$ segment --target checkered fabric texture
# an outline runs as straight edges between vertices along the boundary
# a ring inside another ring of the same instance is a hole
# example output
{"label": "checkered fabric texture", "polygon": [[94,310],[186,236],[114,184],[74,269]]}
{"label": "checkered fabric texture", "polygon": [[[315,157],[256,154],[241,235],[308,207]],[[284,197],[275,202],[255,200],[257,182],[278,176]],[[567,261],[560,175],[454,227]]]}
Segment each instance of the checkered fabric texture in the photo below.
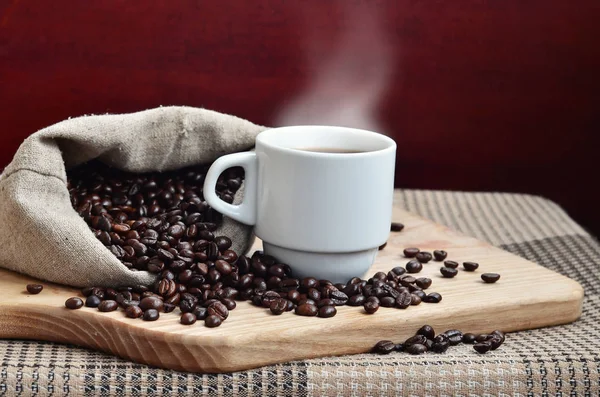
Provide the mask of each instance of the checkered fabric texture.
{"label": "checkered fabric texture", "polygon": [[525,195],[489,193],[468,193],[406,190],[400,192],[396,199],[403,208],[481,239],[577,280],[586,289],[582,318],[573,324],[510,334],[506,342],[499,350],[483,355],[474,354],[471,346],[459,346],[443,354],[428,353],[421,356],[411,356],[401,353],[382,356],[368,354],[307,360],[265,367],[248,371],[215,375],[192,374],[158,369],[133,363],[108,355],[71,346],[29,341],[0,341],[0,395],[180,395],[267,396],[316,396],[411,395],[482,396],[514,395],[531,396],[599,396],[600,389],[600,244],[576,223],[557,205],[543,198]]}

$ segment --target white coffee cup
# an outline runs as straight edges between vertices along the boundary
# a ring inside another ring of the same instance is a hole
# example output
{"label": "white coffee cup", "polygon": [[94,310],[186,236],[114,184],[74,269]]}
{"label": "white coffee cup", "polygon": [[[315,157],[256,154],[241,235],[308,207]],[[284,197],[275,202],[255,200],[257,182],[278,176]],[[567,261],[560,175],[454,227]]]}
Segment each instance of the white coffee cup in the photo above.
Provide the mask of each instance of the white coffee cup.
{"label": "white coffee cup", "polygon": [[[311,276],[336,282],[346,282],[352,277],[364,275],[375,260],[379,246],[386,242],[389,235],[392,212],[396,143],[387,136],[364,130],[327,126],[293,126],[267,130],[257,135],[255,151],[225,155],[214,162],[207,174],[204,186],[204,196],[209,205],[222,214],[246,224],[255,226],[255,233],[263,242],[264,252],[291,266],[295,278]],[[240,205],[232,205],[221,200],[215,193],[217,179],[224,170],[240,165],[245,171],[245,189],[243,201]]]}

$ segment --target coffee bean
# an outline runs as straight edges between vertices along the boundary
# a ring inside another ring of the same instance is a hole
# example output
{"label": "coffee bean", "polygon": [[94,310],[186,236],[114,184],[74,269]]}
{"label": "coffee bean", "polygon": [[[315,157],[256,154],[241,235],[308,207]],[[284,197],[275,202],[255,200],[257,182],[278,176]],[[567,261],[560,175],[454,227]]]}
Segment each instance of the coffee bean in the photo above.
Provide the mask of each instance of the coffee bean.
{"label": "coffee bean", "polygon": [[433,340],[436,343],[449,343],[449,337],[444,333],[443,333],[435,336]]}
{"label": "coffee bean", "polygon": [[493,283],[497,282],[500,278],[500,275],[496,273],[484,273],[481,275],[481,279],[486,283]]}
{"label": "coffee bean", "polygon": [[318,317],[327,318],[334,317],[337,313],[337,308],[336,310],[335,306],[328,305],[320,307],[318,313]]}
{"label": "coffee bean", "polygon": [[412,294],[411,295],[411,306],[416,306],[420,304],[421,304],[422,300],[419,296]]}
{"label": "coffee bean", "polygon": [[194,324],[197,320],[196,316],[192,313],[183,313],[180,318],[180,320],[181,324],[186,325],[190,325]]}
{"label": "coffee bean", "polygon": [[76,297],[72,297],[68,299],[67,299],[65,303],[66,308],[73,310],[78,309],[80,309],[83,305],[84,304],[82,300],[80,298]]}
{"label": "coffee bean", "polygon": [[304,304],[299,304],[299,306],[295,309],[295,313],[298,315],[305,316],[316,316],[318,313],[318,309],[316,305],[309,303],[302,303]]}
{"label": "coffee bean", "polygon": [[442,250],[434,250],[433,253],[434,259],[437,261],[444,261],[448,255],[446,251]]}
{"label": "coffee bean", "polygon": [[380,307],[379,302],[372,301],[368,301],[364,303],[363,307],[364,309],[367,314],[374,314],[379,308]]}
{"label": "coffee bean", "polygon": [[427,263],[433,258],[431,253],[423,251],[421,251],[415,255],[415,257],[419,262],[423,263]]}
{"label": "coffee bean", "polygon": [[408,262],[405,267],[407,272],[410,273],[416,273],[420,272],[423,268],[423,266],[419,261],[415,260],[412,260]]}
{"label": "coffee bean", "polygon": [[382,250],[387,246],[387,242],[385,242],[385,243],[379,246],[378,249],[378,250]]}
{"label": "coffee bean", "polygon": [[113,229],[112,228],[110,221],[104,216],[101,216],[97,218],[97,226],[98,230],[109,232]]}
{"label": "coffee bean", "polygon": [[450,345],[449,342],[435,342],[435,340],[432,344],[431,349],[434,352],[439,353],[443,353],[448,349]]}
{"label": "coffee bean", "polygon": [[406,273],[406,269],[403,267],[399,266],[392,268],[390,272],[394,274],[396,276],[400,276]]}
{"label": "coffee bean", "polygon": [[335,305],[345,305],[349,299],[348,296],[341,291],[340,291],[336,289],[335,290],[331,290],[329,294],[329,298],[332,300]]}
{"label": "coffee bean", "polygon": [[505,339],[505,335],[502,331],[498,330],[494,330],[491,334],[499,337],[502,339],[503,342]]}
{"label": "coffee bean", "polygon": [[427,351],[427,347],[425,345],[421,344],[412,344],[414,345],[406,346],[404,350],[410,354],[415,355],[423,354]]}
{"label": "coffee bean", "polygon": [[426,294],[424,291],[420,290],[416,290],[412,292],[411,293],[411,294],[416,296],[422,300],[425,298]]}
{"label": "coffee bean", "polygon": [[457,345],[461,343],[463,335],[461,331],[453,329],[452,330],[448,330],[443,333],[447,336],[448,336],[449,341],[451,346]]}
{"label": "coffee bean", "polygon": [[404,225],[402,223],[396,222],[392,222],[391,225],[390,230],[393,232],[399,232],[403,230],[404,229]]}
{"label": "coffee bean", "polygon": [[38,294],[43,290],[43,286],[39,284],[28,284],[26,287],[27,291],[31,294]]}
{"label": "coffee bean", "polygon": [[226,306],[222,303],[217,301],[213,303],[207,308],[209,316],[215,315],[220,317],[223,321],[227,319],[229,315],[229,311]]}
{"label": "coffee bean", "polygon": [[477,343],[473,345],[473,347],[478,353],[483,354],[487,353],[492,347],[492,346],[491,342],[480,342],[482,343]]}
{"label": "coffee bean", "polygon": [[450,345],[450,341],[447,335],[443,334],[439,334],[433,339],[432,350],[433,351],[438,353],[442,353],[446,351]]}
{"label": "coffee bean", "polygon": [[477,342],[483,342],[491,340],[491,339],[493,336],[494,335],[485,334],[481,334],[477,336],[476,339]]}
{"label": "coffee bean", "polygon": [[317,287],[319,284],[317,279],[311,277],[307,277],[307,278],[302,279],[300,285],[304,290],[308,290],[308,289]]}
{"label": "coffee bean", "polygon": [[229,249],[232,245],[232,241],[229,237],[223,236],[217,236],[219,237],[215,237],[214,243],[218,245],[219,251],[223,252]]}
{"label": "coffee bean", "polygon": [[146,311],[150,309],[154,309],[158,311],[163,309],[163,301],[157,297],[153,296],[149,296],[144,298],[140,301],[139,307],[144,311]]}
{"label": "coffee bean", "polygon": [[412,295],[407,291],[403,291],[398,297],[396,300],[396,306],[401,309],[405,309],[409,307],[411,305],[412,301]]}
{"label": "coffee bean", "polygon": [[111,300],[116,300],[117,292],[117,291],[111,288],[107,288],[105,292],[105,298]]}
{"label": "coffee bean", "polygon": [[144,314],[143,310],[138,307],[140,306],[130,306],[125,309],[125,313],[127,317],[132,318],[139,318]]}
{"label": "coffee bean", "polygon": [[396,351],[400,352],[404,351],[405,347],[402,343],[397,343],[399,344],[395,344],[394,349]]}
{"label": "coffee bean", "polygon": [[462,338],[462,342],[468,344],[474,344],[476,341],[477,337],[475,334],[469,333],[465,333]]}
{"label": "coffee bean", "polygon": [[284,299],[280,298],[272,301],[271,300],[270,306],[270,310],[272,314],[279,315],[283,314],[286,310],[288,301]]}
{"label": "coffee bean", "polygon": [[417,332],[418,335],[422,335],[429,339],[433,339],[435,336],[435,332],[433,328],[429,325],[425,325],[421,327]]}
{"label": "coffee bean", "polygon": [[174,311],[177,306],[174,304],[168,303],[164,303],[163,306],[163,312],[166,313],[170,313]]}
{"label": "coffee bean", "polygon": [[348,301],[347,304],[351,306],[361,306],[365,303],[366,299],[365,296],[361,295],[353,295],[355,296],[351,296]]}
{"label": "coffee bean", "polygon": [[419,288],[426,289],[430,287],[432,283],[432,280],[429,278],[424,277],[416,279],[415,283]]}
{"label": "coffee bean", "polygon": [[403,252],[405,257],[409,258],[413,258],[414,257],[420,252],[419,248],[405,248]]}
{"label": "coffee bean", "polygon": [[449,260],[445,261],[444,262],[444,266],[448,268],[457,269],[459,265],[458,262],[453,261]]}
{"label": "coffee bean", "polygon": [[446,267],[441,267],[440,270],[440,272],[444,278],[451,278],[455,277],[458,273],[457,269],[450,268]]}
{"label": "coffee bean", "polygon": [[380,300],[380,305],[383,307],[394,307],[396,303],[396,299],[392,297],[388,296],[386,297],[382,297]]}
{"label": "coffee bean", "polygon": [[94,287],[86,287],[81,290],[81,294],[82,293],[84,297],[87,297],[91,295],[94,289]]}
{"label": "coffee bean", "polygon": [[234,310],[237,306],[236,301],[230,298],[223,298],[222,301],[222,303],[226,306],[229,311]]}
{"label": "coffee bean", "polygon": [[307,292],[307,296],[308,298],[313,300],[316,301],[320,300],[321,296],[321,293],[315,288],[310,288]]}
{"label": "coffee bean", "polygon": [[275,300],[280,299],[280,295],[277,293],[273,291],[266,291],[262,297],[262,303],[263,307],[268,308],[270,307],[271,302]]}
{"label": "coffee bean", "polygon": [[343,292],[349,297],[360,294],[361,292],[361,288],[359,284],[349,284],[341,291]]}
{"label": "coffee bean", "polygon": [[395,346],[397,346],[391,341],[387,340],[384,340],[377,342],[375,346],[373,348],[373,352],[375,353],[384,355],[385,354],[389,354],[395,350]]}
{"label": "coffee bean", "polygon": [[102,300],[95,295],[89,295],[86,300],[85,305],[87,307],[97,308],[100,305],[101,301]]}
{"label": "coffee bean", "polygon": [[422,301],[428,303],[438,303],[442,300],[442,296],[439,293],[433,292],[425,296],[425,298],[422,298]]}
{"label": "coffee bean", "polygon": [[503,342],[503,341],[499,336],[495,335],[489,341],[491,344],[491,350],[496,350]]}
{"label": "coffee bean", "polygon": [[145,321],[155,321],[159,319],[159,314],[158,310],[154,309],[149,309],[145,311],[144,312],[142,319]]}
{"label": "coffee bean", "polygon": [[215,263],[215,268],[220,274],[224,276],[228,275],[232,273],[232,267],[227,261],[221,260],[217,260]]}
{"label": "coffee bean", "polygon": [[98,310],[101,312],[111,312],[117,310],[118,306],[117,302],[113,300],[106,300],[101,302],[98,306]]}
{"label": "coffee bean", "polygon": [[200,306],[196,306],[192,311],[192,312],[197,319],[198,320],[205,320],[208,316],[208,310],[204,307]]}
{"label": "coffee bean", "polygon": [[463,262],[463,267],[465,271],[473,272],[474,271],[478,269],[479,265],[478,263],[474,262]]}
{"label": "coffee bean", "polygon": [[404,342],[404,346],[407,347],[414,344],[425,344],[427,339],[425,336],[418,334],[409,338]]}

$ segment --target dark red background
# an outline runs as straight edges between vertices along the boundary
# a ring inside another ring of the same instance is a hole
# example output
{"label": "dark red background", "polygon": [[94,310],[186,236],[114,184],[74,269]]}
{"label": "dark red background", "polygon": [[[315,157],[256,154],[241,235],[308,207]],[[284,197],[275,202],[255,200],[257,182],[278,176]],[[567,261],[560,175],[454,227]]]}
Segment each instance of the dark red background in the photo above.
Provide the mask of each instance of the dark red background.
{"label": "dark red background", "polygon": [[415,188],[525,192],[543,195],[563,205],[574,218],[597,233],[600,229],[597,154],[600,148],[598,133],[600,125],[600,2],[593,0],[566,1],[560,0],[463,0],[443,1],[393,0],[285,1],[281,0],[161,1],[0,1],[0,167],[6,166],[23,138],[41,128],[66,118],[89,113],[128,112],[170,104],[200,106],[234,114],[265,125],[285,123],[280,111],[315,82],[334,54],[343,55],[321,81],[327,86],[298,107],[294,122],[333,122],[364,126],[359,110],[340,114],[381,76],[387,76],[372,105],[379,129],[394,136],[398,143],[397,186]]}

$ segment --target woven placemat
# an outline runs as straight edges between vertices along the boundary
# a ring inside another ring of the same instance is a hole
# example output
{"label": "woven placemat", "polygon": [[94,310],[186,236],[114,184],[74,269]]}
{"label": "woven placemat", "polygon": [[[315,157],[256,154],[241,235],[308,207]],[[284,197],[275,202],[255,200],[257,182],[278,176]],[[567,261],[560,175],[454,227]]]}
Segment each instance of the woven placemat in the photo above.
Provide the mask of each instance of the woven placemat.
{"label": "woven placemat", "polygon": [[582,318],[573,324],[511,334],[501,349],[480,356],[469,346],[459,346],[442,355],[429,353],[417,357],[399,353],[383,356],[367,354],[300,361],[229,374],[205,375],[163,370],[133,363],[111,356],[71,346],[29,341],[0,341],[0,395],[164,395],[287,396],[438,395],[516,395],[531,396],[546,395],[597,396],[600,392],[600,244],[579,226],[557,205],[543,198],[528,195],[423,191],[408,190],[397,193],[398,204],[408,210],[493,244],[577,280],[584,288],[586,293]]}

